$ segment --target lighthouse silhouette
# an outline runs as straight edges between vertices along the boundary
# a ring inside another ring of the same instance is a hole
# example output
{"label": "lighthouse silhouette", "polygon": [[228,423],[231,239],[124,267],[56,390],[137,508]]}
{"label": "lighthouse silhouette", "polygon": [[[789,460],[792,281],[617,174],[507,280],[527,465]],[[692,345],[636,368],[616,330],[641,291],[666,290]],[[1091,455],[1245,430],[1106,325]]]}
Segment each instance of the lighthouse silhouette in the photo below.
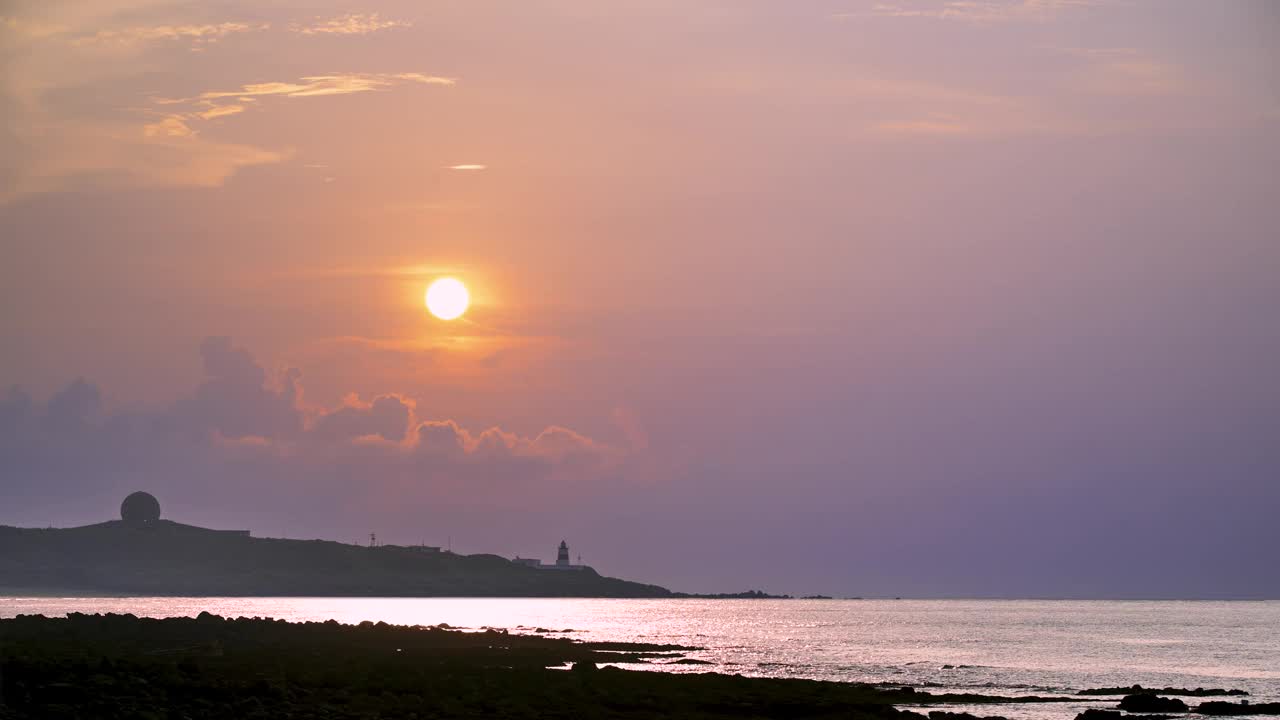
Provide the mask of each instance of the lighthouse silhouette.
{"label": "lighthouse silhouette", "polygon": [[569,551],[566,541],[562,540],[558,548],[556,563],[557,566],[570,566]]}

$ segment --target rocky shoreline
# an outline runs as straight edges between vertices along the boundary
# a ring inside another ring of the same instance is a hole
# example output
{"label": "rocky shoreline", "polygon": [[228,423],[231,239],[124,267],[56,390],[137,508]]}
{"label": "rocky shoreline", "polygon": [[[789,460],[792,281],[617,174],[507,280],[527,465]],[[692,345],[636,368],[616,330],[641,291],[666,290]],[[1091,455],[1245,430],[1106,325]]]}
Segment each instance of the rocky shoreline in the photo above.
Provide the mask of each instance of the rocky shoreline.
{"label": "rocky shoreline", "polygon": [[[606,665],[615,663],[682,664],[694,647],[639,643],[591,642],[490,629],[471,633],[438,626],[393,626],[385,624],[293,623],[267,619],[226,619],[204,613],[196,618],[149,619],[126,615],[23,616],[0,621],[0,720],[35,718],[404,718],[646,718],[650,717],[910,719],[972,720],[976,715],[939,710],[939,706],[1079,702],[1080,696],[1015,698],[974,694],[937,694],[908,688],[793,679],[752,678],[714,673],[677,674],[623,670]],[[1119,708],[1139,712],[1188,712],[1187,704],[1170,696],[1239,695],[1240,691],[1131,688],[1084,690],[1080,695],[1124,695]],[[1211,715],[1279,714],[1280,707],[1214,701],[1203,702],[1194,710]],[[1081,714],[1081,720],[1105,720],[1127,716],[1117,711],[1097,709]]]}

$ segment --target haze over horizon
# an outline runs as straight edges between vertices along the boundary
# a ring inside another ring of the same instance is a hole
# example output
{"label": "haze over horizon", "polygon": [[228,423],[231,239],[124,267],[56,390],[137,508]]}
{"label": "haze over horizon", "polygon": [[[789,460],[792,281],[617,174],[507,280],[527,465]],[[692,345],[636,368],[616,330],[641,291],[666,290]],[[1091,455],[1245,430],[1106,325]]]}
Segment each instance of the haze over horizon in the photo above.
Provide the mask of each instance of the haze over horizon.
{"label": "haze over horizon", "polygon": [[[548,559],[562,538],[603,574],[690,591],[934,597],[1280,597],[1280,281],[1280,5],[1263,0],[1224,3],[1076,0],[725,2],[226,2],[9,0],[0,12],[0,525],[67,526],[110,520],[129,491],[155,493],[168,519],[266,536],[418,544]],[[466,283],[471,304],[456,321],[432,317],[422,303],[427,284],[445,275]]]}

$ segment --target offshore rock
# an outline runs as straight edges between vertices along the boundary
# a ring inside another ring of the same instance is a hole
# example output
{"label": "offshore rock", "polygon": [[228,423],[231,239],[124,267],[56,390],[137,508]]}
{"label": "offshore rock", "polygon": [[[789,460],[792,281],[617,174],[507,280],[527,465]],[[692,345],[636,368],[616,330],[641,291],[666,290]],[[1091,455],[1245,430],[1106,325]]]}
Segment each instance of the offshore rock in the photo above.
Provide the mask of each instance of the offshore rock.
{"label": "offshore rock", "polygon": [[1233,703],[1222,701],[1212,701],[1199,704],[1195,711],[1203,715],[1220,716],[1261,715],[1280,715],[1280,703],[1269,703],[1249,704],[1247,700],[1240,703]]}
{"label": "offshore rock", "polygon": [[1250,694],[1245,691],[1237,689],[1205,688],[1197,688],[1193,689],[1166,687],[1162,688],[1145,688],[1141,685],[1136,684],[1128,687],[1113,687],[1097,688],[1081,690],[1077,694],[1083,696],[1125,695],[1144,694],[1199,697],[1218,696],[1244,696]]}
{"label": "offshore rock", "polygon": [[1156,712],[1188,712],[1189,708],[1185,702],[1176,698],[1167,698],[1152,694],[1133,694],[1124,697],[1119,704],[1119,709],[1129,712],[1151,713]]}

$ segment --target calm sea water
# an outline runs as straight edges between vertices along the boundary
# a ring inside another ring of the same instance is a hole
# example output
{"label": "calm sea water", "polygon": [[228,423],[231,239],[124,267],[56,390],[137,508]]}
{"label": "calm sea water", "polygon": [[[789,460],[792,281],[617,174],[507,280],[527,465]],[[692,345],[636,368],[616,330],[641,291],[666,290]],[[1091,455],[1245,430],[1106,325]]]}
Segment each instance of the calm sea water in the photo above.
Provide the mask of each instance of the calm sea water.
{"label": "calm sea water", "polygon": [[[546,627],[580,639],[675,643],[703,647],[689,656],[713,662],[711,666],[667,666],[660,669],[683,672],[712,670],[745,675],[891,683],[934,689],[1009,695],[1070,694],[1082,688],[1122,685],[1241,688],[1252,693],[1251,702],[1280,701],[1280,602],[1185,602],[890,600],[849,601],[528,599],[206,598],[48,598],[0,597],[0,617],[28,614],[60,615],[69,612],[126,612],[150,617],[191,616],[206,611],[225,616],[259,616],[293,620],[357,622],[368,620],[410,625],[446,623],[466,628],[500,627],[523,633]],[[1022,705],[973,711],[1017,718],[1071,718],[1083,707],[1114,707],[1114,699],[1049,706]]]}

